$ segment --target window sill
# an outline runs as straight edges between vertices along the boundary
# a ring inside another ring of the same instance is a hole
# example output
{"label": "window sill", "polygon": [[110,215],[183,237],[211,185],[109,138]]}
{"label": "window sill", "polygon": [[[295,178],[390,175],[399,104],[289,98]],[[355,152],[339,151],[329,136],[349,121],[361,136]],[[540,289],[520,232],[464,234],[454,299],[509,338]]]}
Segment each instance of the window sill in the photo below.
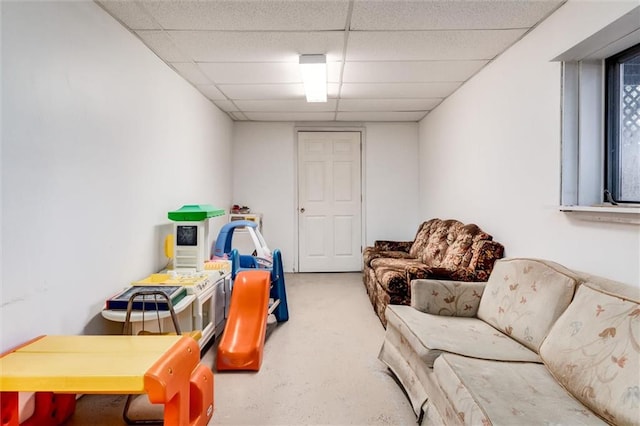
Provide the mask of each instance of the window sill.
{"label": "window sill", "polygon": [[640,205],[632,205],[628,206],[618,205],[617,206],[606,204],[605,205],[587,206],[560,206],[559,210],[574,216],[580,220],[600,222],[635,224],[640,225]]}

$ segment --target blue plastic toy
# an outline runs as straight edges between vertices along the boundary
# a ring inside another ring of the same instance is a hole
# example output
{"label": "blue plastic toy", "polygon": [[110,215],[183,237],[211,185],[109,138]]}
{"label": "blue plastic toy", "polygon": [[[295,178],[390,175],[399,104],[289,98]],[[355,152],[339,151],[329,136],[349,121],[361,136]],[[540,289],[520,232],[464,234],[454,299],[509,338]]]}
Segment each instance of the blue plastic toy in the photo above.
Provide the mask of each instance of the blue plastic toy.
{"label": "blue plastic toy", "polygon": [[236,275],[243,270],[264,269],[269,270],[271,275],[271,279],[270,298],[279,303],[272,312],[278,322],[283,322],[289,319],[285,285],[284,273],[282,263],[281,253],[279,249],[273,250],[273,258],[272,265],[268,267],[255,260],[251,260],[252,256],[240,255],[236,249],[231,250],[232,270],[232,280],[235,280]]}
{"label": "blue plastic toy", "polygon": [[[251,221],[232,221],[222,227],[214,246],[213,258],[227,258],[232,260],[231,277],[234,282],[237,273],[243,270],[260,269],[270,270],[271,280],[270,297],[277,305],[272,312],[278,322],[283,322],[289,319],[281,252],[278,248],[271,253],[255,222]],[[255,250],[253,255],[240,254],[236,249],[231,249],[234,230],[241,227],[246,229],[254,242]]]}
{"label": "blue plastic toy", "polygon": [[254,256],[247,256],[257,258],[258,261],[264,262],[267,267],[272,263],[272,254],[260,232],[257,223],[250,221],[233,221],[226,224],[222,227],[216,240],[212,254],[214,258],[229,258],[232,250],[232,241],[234,232],[237,228],[241,228],[249,233],[255,247]]}

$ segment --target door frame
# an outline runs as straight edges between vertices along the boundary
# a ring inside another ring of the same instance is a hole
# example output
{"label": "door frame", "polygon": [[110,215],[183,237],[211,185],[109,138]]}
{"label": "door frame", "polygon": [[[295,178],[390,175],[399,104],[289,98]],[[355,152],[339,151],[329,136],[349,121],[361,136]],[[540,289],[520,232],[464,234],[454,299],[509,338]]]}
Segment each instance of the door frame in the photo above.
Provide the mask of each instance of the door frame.
{"label": "door frame", "polygon": [[293,152],[294,160],[294,186],[293,190],[294,194],[294,203],[293,208],[295,221],[293,246],[294,250],[293,263],[293,273],[299,272],[299,214],[298,210],[299,206],[298,191],[299,187],[298,154],[299,141],[298,136],[298,132],[355,132],[360,133],[360,178],[361,200],[360,212],[361,220],[361,253],[364,248],[366,240],[366,190],[366,165],[365,161],[366,145],[366,132],[364,126],[360,127],[351,125],[347,126],[341,126],[295,125],[293,129],[294,133],[294,148]]}

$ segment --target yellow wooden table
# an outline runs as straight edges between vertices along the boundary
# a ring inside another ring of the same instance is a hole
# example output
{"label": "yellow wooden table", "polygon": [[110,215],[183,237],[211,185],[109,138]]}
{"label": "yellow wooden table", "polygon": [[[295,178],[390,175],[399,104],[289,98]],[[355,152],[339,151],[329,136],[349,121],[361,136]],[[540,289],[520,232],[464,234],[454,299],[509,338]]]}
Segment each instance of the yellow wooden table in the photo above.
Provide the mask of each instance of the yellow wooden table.
{"label": "yellow wooden table", "polygon": [[[191,337],[170,335],[149,336],[42,336],[4,354],[0,359],[1,425],[8,426],[18,425],[18,392],[36,392],[36,403],[35,416],[44,411],[50,418],[56,416],[37,406],[39,393],[61,394],[63,402],[72,396],[75,401],[75,394],[147,394],[151,403],[164,403],[164,424],[176,426],[193,425],[207,425],[213,413],[213,375],[210,369],[200,363],[200,350],[197,342]],[[44,425],[44,420],[31,420],[35,424]],[[57,425],[59,420],[50,420],[46,424]]]}

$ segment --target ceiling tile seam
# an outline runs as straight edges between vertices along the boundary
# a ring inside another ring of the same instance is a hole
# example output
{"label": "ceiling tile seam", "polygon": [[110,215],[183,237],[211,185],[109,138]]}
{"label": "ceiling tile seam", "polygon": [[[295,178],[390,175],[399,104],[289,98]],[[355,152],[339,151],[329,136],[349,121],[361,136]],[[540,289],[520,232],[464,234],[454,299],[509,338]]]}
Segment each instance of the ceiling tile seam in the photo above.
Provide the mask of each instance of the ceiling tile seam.
{"label": "ceiling tile seam", "polygon": [[[379,97],[375,98],[344,98],[342,99],[349,102],[353,101],[364,102],[393,101],[401,102],[410,101],[436,101],[441,102],[449,96],[445,97],[414,98],[400,98],[396,97],[392,98]],[[238,111],[248,111],[239,107],[235,102],[236,100],[242,102],[262,102],[266,103],[273,102],[306,102],[303,96],[296,98],[290,98],[282,99],[284,98],[254,99],[242,99],[240,98],[224,100],[227,101],[232,102]],[[219,100],[212,100],[212,102],[219,101],[224,101],[221,99]],[[339,100],[336,98],[328,98],[331,100]],[[290,113],[295,111],[286,111]],[[251,111],[255,113],[259,111]],[[421,108],[420,111],[425,110]],[[333,110],[328,110],[328,112]]]}
{"label": "ceiling tile seam", "polygon": [[133,2],[156,26],[157,28],[164,29],[162,25],[160,23],[151,12],[150,13],[146,7],[145,7],[143,2],[137,0]]}
{"label": "ceiling tile seam", "polygon": [[[237,104],[235,103],[234,99],[229,98],[226,94],[221,91],[221,93],[227,98],[226,100],[228,101],[236,108],[237,112],[242,112],[243,110],[239,108]],[[216,105],[216,107],[217,107],[222,110],[223,109]],[[212,101],[215,105],[215,101],[212,100]],[[230,112],[236,112],[234,111],[227,111]]]}
{"label": "ceiling tile seam", "polygon": [[344,81],[340,84],[361,85],[381,84],[390,85],[415,84],[431,84],[429,83],[437,84],[444,83],[448,84],[463,83],[465,80],[457,80],[453,81],[447,80],[405,80],[401,81],[362,81],[356,82],[348,81]]}
{"label": "ceiling tile seam", "polygon": [[[408,80],[410,81],[394,82],[343,82],[342,85],[347,85],[361,87],[367,86],[378,85],[394,86],[399,87],[409,85],[449,85],[451,86],[456,85],[460,86],[466,81],[416,81]],[[435,97],[440,99],[440,96]]]}
{"label": "ceiling tile seam", "polygon": [[556,7],[551,10],[541,18],[540,18],[532,25],[523,29],[525,30],[523,34],[505,48],[497,55],[492,59],[494,60],[501,56],[502,54],[506,52],[517,43],[525,37],[560,8],[565,4],[567,0],[564,0]]}
{"label": "ceiling tile seam", "polygon": [[441,29],[378,29],[380,30],[372,29],[361,30],[355,29],[348,30],[355,33],[363,33],[367,32],[376,33],[387,33],[410,32],[421,33],[434,32],[432,33],[441,32],[478,32],[501,31],[527,30],[531,27],[524,26],[524,27],[495,28],[475,28]]}
{"label": "ceiling tile seam", "polygon": [[[192,61],[188,62],[180,62],[183,63],[191,63],[195,65],[200,73],[204,76],[207,81],[209,81],[209,85],[212,86],[226,98],[218,100],[225,100],[229,101],[233,103],[233,99],[227,96],[227,94],[222,91],[215,82],[214,82]],[[171,69],[172,69],[182,78],[204,96],[209,100],[215,105],[214,100],[207,97],[197,86],[205,86],[208,84],[203,84],[197,85],[189,80],[185,77],[181,75],[178,71],[172,64],[167,62]],[[234,104],[235,107],[238,108],[237,105]]]}
{"label": "ceiling tile seam", "polygon": [[[393,109],[375,110],[362,109],[352,110],[341,110],[337,112],[362,113],[378,113],[393,112],[404,113],[427,112],[433,109],[395,109],[391,108]],[[231,111],[228,112],[259,113],[302,113],[306,114],[321,113],[330,113],[335,111],[327,110],[301,111],[299,110],[263,110],[243,109],[245,110]]]}
{"label": "ceiling tile seam", "polygon": [[458,62],[485,62],[489,59],[476,59],[478,58],[462,59],[453,58],[451,59],[387,59],[389,60],[381,59],[354,59],[347,60],[344,62],[353,63],[378,63],[376,62],[385,63],[425,63]]}
{"label": "ceiling tile seam", "polygon": [[[168,32],[163,29],[162,31],[164,32],[169,40],[180,54],[184,57],[189,59],[188,62],[175,62],[171,63],[167,62],[174,71],[195,88],[199,90],[196,84],[190,81],[185,77],[181,75],[178,71],[173,65],[173,63],[188,63],[193,64],[200,73],[209,83],[212,86],[224,96],[225,96],[225,100],[231,101],[233,104],[233,99],[228,96],[221,89],[218,84],[214,81],[203,71],[199,65],[190,55],[186,55],[178,46],[178,45]],[[233,105],[237,108],[237,105]]]}
{"label": "ceiling tile seam", "polygon": [[[166,62],[173,70],[186,80],[191,83],[194,87],[198,85],[208,85],[206,84],[212,85],[214,84],[211,80],[207,75],[203,73],[199,66],[192,61],[188,61],[190,62]],[[192,82],[180,73],[180,71],[176,68],[174,64],[191,64],[196,66],[196,70],[203,76],[206,81],[205,83],[199,84]]]}
{"label": "ceiling tile seam", "polygon": [[396,101],[400,102],[421,101],[425,101],[429,100],[436,101],[440,101],[444,99],[443,97],[430,97],[426,98],[346,98],[343,100],[352,101],[364,101],[368,102],[379,101]]}
{"label": "ceiling tile seam", "polygon": [[[226,100],[232,102],[235,107],[238,108],[231,98],[230,98],[217,87],[216,83],[209,78],[207,74],[203,72],[199,65],[195,62],[191,56],[186,54],[183,50],[178,47],[178,45],[165,27],[160,24],[160,23],[151,12],[149,12],[142,2],[136,0],[134,3],[151,19],[153,23],[157,25],[161,32],[163,32],[176,50],[185,58],[189,58],[189,63],[193,64],[203,77],[221,93],[225,96]],[[158,57],[168,64],[175,72],[197,90],[200,91],[196,85],[180,74],[173,64],[166,61],[158,55]],[[150,50],[154,51],[149,45]],[[214,104],[213,100],[209,99]],[[208,98],[203,94],[207,100]]]}
{"label": "ceiling tile seam", "polygon": [[420,114],[422,118],[427,115],[431,110],[409,111],[389,111],[386,110],[382,111],[335,111],[337,112],[329,111],[315,111],[311,112],[297,111],[248,111],[230,112],[226,114],[232,114],[245,113],[251,115],[296,115],[303,116],[326,115],[330,114],[334,119],[341,115],[383,115],[398,114],[402,115],[411,114],[409,115]]}
{"label": "ceiling tile seam", "polygon": [[[162,57],[147,43],[141,38],[139,34],[125,26],[131,33],[135,36],[157,57],[174,72],[176,73],[178,77],[182,79],[197,90],[198,92],[202,93],[196,84],[195,84],[182,75],[173,65],[173,63],[167,61]],[[229,98],[219,89],[215,83],[211,82],[210,78],[204,73],[200,69],[192,60],[188,62],[174,62],[177,63],[190,63],[194,64],[207,80],[213,86],[225,96],[226,100],[233,101]],[[186,58],[189,58],[179,49],[178,49],[173,40],[169,39],[176,49],[181,54]],[[206,95],[202,94],[205,98],[213,103],[213,100],[208,98]]]}
{"label": "ceiling tile seam", "polygon": [[[122,27],[131,33],[139,39],[142,39],[137,35],[136,31],[139,31],[131,28],[122,20],[118,17],[117,17],[108,10],[105,5],[101,2],[96,1],[95,3],[108,15],[113,19],[119,23]],[[144,45],[151,50],[147,44],[143,42]]]}
{"label": "ceiling tile seam", "polygon": [[[514,42],[510,44],[500,52],[492,58],[488,60],[486,64],[479,69],[463,82],[461,84],[454,92],[458,92],[460,90],[470,81],[485,68],[488,67],[497,59],[510,49],[532,31],[552,14],[556,11],[563,5],[566,3],[566,0],[549,12],[541,19],[538,20],[533,26],[526,28],[526,31],[518,38]],[[452,93],[441,100],[440,104],[436,105],[432,110],[428,111],[422,118],[426,117],[429,113],[431,111],[441,104],[453,94]]]}
{"label": "ceiling tile seam", "polygon": [[[265,29],[261,30],[262,29],[229,30],[193,29],[169,29],[161,28],[165,31],[175,33],[249,33],[299,33],[303,34],[314,33],[327,33],[331,32],[338,33],[342,33],[346,30],[340,28],[334,29],[316,29],[310,30],[292,29],[294,30],[287,29],[269,30]],[[142,31],[154,31],[152,30],[139,30]]]}
{"label": "ceiling tile seam", "polygon": [[[244,111],[239,111],[239,112],[251,114],[303,114],[307,115],[314,114],[335,114],[335,111],[285,111],[277,110],[259,111],[248,110]],[[373,112],[371,111],[348,111],[351,112]],[[392,111],[373,111],[376,112],[394,112]],[[411,111],[414,112],[419,112],[417,111]]]}
{"label": "ceiling tile seam", "polygon": [[337,100],[335,108],[334,120],[337,120],[337,112],[339,111],[340,101],[342,98],[342,85],[343,85],[347,51],[348,47],[350,33],[349,28],[351,27],[352,13],[353,15],[354,0],[349,0],[347,15],[345,21],[343,44],[342,57],[340,68],[339,80],[338,82],[339,86],[338,87]]}
{"label": "ceiling tile seam", "polygon": [[228,112],[227,114],[231,116],[231,118],[235,121],[239,121],[248,120],[248,119],[244,113],[245,112],[239,111],[235,111],[237,112]]}
{"label": "ceiling tile seam", "polygon": [[[328,60],[327,64],[337,64],[345,62],[350,63],[417,63],[415,64],[424,63],[460,62],[485,62],[490,59],[479,59],[475,58],[465,59],[451,58],[453,59],[387,59],[389,60],[381,59],[353,59],[342,61],[344,60]],[[219,60],[221,61],[207,60],[195,60],[195,64],[227,64],[234,65],[257,64],[293,64],[297,62],[291,61],[276,60],[272,61],[260,60],[253,60],[241,61],[235,60],[231,61]]]}
{"label": "ceiling tile seam", "polygon": [[[101,3],[97,3],[103,10],[119,23],[139,40],[155,55],[171,69],[181,78],[201,93],[197,86],[180,74],[174,66],[163,58],[148,44],[144,41],[137,31],[131,28],[118,18],[110,13]],[[165,32],[162,26],[148,10],[144,6],[140,1],[134,1],[134,4],[161,30],[153,29],[156,31]],[[175,49],[186,58],[188,58],[181,49],[178,48],[174,40],[167,34],[166,34]],[[212,81],[202,72],[199,67],[198,68],[200,71],[208,81]],[[214,102],[203,94],[203,96],[215,106]],[[227,98],[227,100],[233,102],[232,100]],[[233,105],[237,108],[237,105]]]}
{"label": "ceiling tile seam", "polygon": [[[284,86],[299,85],[303,85],[303,81],[298,81],[300,82],[274,83],[218,83],[221,86]],[[336,82],[327,82],[330,84],[339,84]]]}
{"label": "ceiling tile seam", "polygon": [[[234,65],[257,64],[296,64],[296,61],[286,61],[280,60],[268,61],[262,60],[254,61],[256,60],[250,61],[241,61],[235,60],[231,61],[219,60],[221,61],[200,60],[196,60],[195,63],[198,64],[225,64]],[[330,64],[340,63],[343,61],[337,60],[328,60],[327,63]],[[386,62],[385,60],[381,62]]]}

